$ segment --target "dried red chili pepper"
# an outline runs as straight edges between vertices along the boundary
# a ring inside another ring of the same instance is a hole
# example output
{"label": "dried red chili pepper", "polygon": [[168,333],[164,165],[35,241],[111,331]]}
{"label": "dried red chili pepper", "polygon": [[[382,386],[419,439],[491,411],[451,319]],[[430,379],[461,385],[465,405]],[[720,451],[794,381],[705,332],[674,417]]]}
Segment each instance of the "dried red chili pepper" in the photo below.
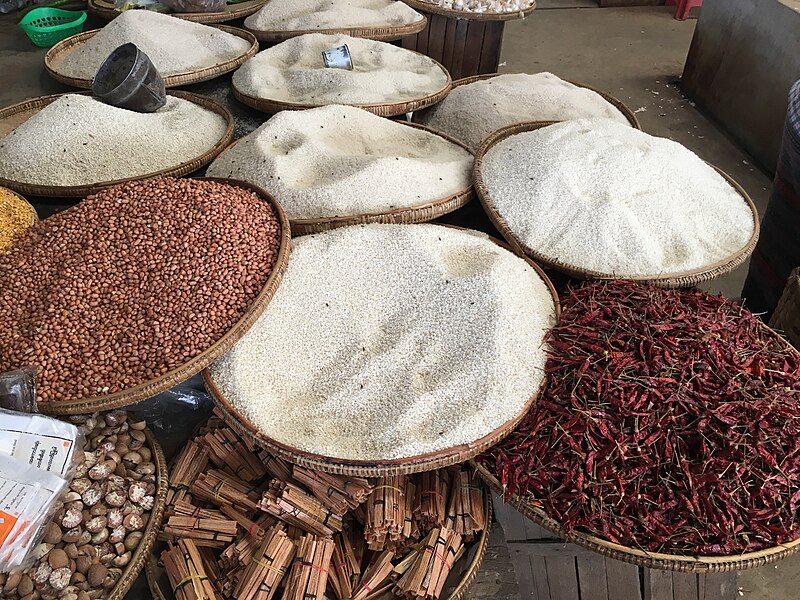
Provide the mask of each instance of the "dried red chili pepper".
{"label": "dried red chili pepper", "polygon": [[800,354],[746,310],[725,299],[697,290],[668,290],[625,282],[598,282],[571,288],[564,299],[560,323],[549,335],[548,384],[541,399],[515,432],[477,460],[499,476],[509,495],[518,493],[539,505],[568,531],[574,529],[651,551],[690,554],[727,554],[758,550],[800,537]]}

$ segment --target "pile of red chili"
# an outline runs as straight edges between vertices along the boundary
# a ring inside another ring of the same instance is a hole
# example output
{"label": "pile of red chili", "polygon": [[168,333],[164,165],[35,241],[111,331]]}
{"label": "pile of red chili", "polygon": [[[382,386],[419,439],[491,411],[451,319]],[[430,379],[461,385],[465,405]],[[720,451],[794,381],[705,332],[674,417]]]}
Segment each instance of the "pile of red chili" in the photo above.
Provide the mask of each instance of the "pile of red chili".
{"label": "pile of red chili", "polygon": [[608,540],[652,551],[684,554],[725,555],[757,550],[800,537],[800,355],[757,318],[733,302],[696,290],[669,290],[617,281],[587,284],[567,291],[560,323],[549,335],[548,383],[541,399],[525,420],[505,441],[477,459],[507,486],[507,495],[518,494],[537,504],[568,531],[587,532]]}

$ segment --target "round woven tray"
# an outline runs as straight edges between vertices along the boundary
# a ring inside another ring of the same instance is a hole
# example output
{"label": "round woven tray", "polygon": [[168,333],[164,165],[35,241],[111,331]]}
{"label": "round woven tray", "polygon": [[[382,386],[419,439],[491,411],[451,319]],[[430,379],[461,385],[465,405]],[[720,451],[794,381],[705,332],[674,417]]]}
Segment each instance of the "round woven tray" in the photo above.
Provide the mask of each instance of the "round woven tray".
{"label": "round woven tray", "polygon": [[516,251],[530,257],[547,268],[551,268],[578,279],[591,279],[595,280],[618,279],[648,283],[667,288],[687,287],[723,276],[738,267],[748,259],[758,241],[759,231],[759,221],[757,209],[746,191],[725,172],[711,165],[741,196],[750,209],[754,220],[754,231],[744,247],[724,259],[701,268],[683,272],[667,273],[657,276],[622,276],[585,269],[545,256],[529,247],[517,237],[497,210],[491,198],[483,178],[482,168],[483,158],[491,148],[508,137],[519,133],[531,131],[557,123],[552,121],[513,124],[497,131],[484,140],[476,155],[474,166],[475,188],[486,213],[497,229]]}
{"label": "round woven tray", "polygon": [[[586,84],[572,81],[568,81],[575,86],[590,90],[596,93],[619,110],[634,128],[641,130],[641,126],[635,114],[622,102],[613,96],[603,91]],[[453,81],[452,85],[452,89],[479,81],[490,79],[504,74],[502,73],[493,73],[489,74],[478,75],[464,78]]]}
{"label": "round woven tray", "polygon": [[39,402],[38,407],[42,413],[59,415],[88,413],[100,410],[107,410],[131,404],[152,397],[173,387],[204,369],[220,356],[226,352],[245,334],[262,313],[272,298],[284,274],[288,261],[290,250],[290,226],[283,210],[275,200],[260,188],[246,182],[220,178],[197,178],[203,180],[228,183],[254,192],[272,205],[281,224],[281,238],[280,249],[273,269],[262,289],[243,315],[224,335],[208,348],[179,367],[159,377],[115,393],[74,401],[57,401]]}
{"label": "round woven tray", "polygon": [[[447,96],[452,86],[452,81],[446,69],[437,61],[431,59],[447,76],[446,84],[439,90],[426,96],[415,99],[393,103],[375,104],[355,104],[351,105],[361,108],[379,116],[388,117],[413,112],[440,102]],[[309,104],[285,102],[254,97],[241,92],[232,82],[233,95],[239,101],[257,110],[272,114],[285,110],[300,110],[322,106],[321,104]],[[410,50],[406,51],[415,52]]]}
{"label": "round woven tray", "polygon": [[154,498],[155,502],[151,514],[139,545],[134,552],[130,561],[116,585],[107,596],[106,600],[122,600],[125,596],[143,568],[154,546],[161,527],[166,505],[166,496],[168,488],[168,472],[166,458],[160,445],[150,430],[146,428],[144,431],[147,441],[152,451],[153,461],[156,467],[156,482],[157,488]]}
{"label": "round woven tray", "polygon": [[[461,600],[469,589],[476,577],[483,562],[488,544],[492,519],[492,508],[491,495],[484,488],[484,504],[487,526],[460,560],[454,565],[446,582],[440,600]],[[145,570],[148,584],[153,600],[175,600],[175,596],[160,560],[158,551],[164,544],[157,544],[147,559]],[[467,562],[460,576],[456,578],[460,565]],[[279,595],[274,600],[281,600]],[[112,600],[121,600],[116,597]]]}
{"label": "round woven tray", "polygon": [[399,26],[335,28],[325,29],[293,30],[257,30],[249,27],[245,24],[245,29],[251,32],[260,42],[279,43],[301,35],[316,33],[323,34],[339,34],[379,41],[394,41],[404,37],[416,34],[425,29],[427,25],[427,18],[423,15],[421,19],[415,22]]}
{"label": "round woven tray", "polygon": [[406,4],[419,11],[424,11],[425,13],[442,16],[449,18],[476,21],[506,21],[522,19],[531,14],[536,8],[535,0],[530,6],[522,11],[510,13],[480,13],[447,9],[423,0],[403,0]]}
{"label": "round woven tray", "polygon": [[[386,223],[407,224],[427,222],[454,211],[470,202],[474,196],[474,188],[471,184],[469,187],[453,195],[423,204],[381,212],[320,218],[296,219],[290,219],[292,235],[296,236],[317,233],[345,226],[367,223]],[[447,135],[430,129],[421,125],[399,121],[406,125],[432,133],[472,153],[464,144]],[[227,148],[231,149],[245,138],[241,138]]]}
{"label": "round woven tray", "polygon": [[[790,556],[800,548],[800,539],[760,551],[728,556],[695,556],[654,553],[613,543],[591,535],[577,532],[566,533],[559,523],[551,518],[539,507],[516,495],[505,501],[532,521],[568,542],[576,544],[610,558],[649,568],[688,573],[715,573],[737,571],[764,566]],[[471,461],[477,472],[493,491],[502,497],[504,493],[503,486],[485,467]]]}
{"label": "round woven tray", "polygon": [[[209,163],[231,142],[234,130],[234,119],[230,111],[219,103],[200,95],[182,91],[170,91],[169,95],[184,99],[214,112],[224,117],[227,127],[223,137],[210,149],[192,160],[181,163],[170,168],[134,177],[76,186],[57,186],[32,184],[0,178],[0,185],[7,187],[21,193],[37,196],[54,197],[83,197],[97,192],[105,188],[129,181],[161,176],[181,177],[197,170]],[[65,94],[58,94],[27,100],[0,110],[0,139],[45,107]],[[71,92],[75,94],[91,95],[91,92]]]}
{"label": "round woven tray", "polygon": [[[247,41],[251,45],[245,52],[234,58],[216,65],[205,67],[187,72],[168,75],[162,78],[166,87],[171,88],[209,80],[236,69],[259,51],[258,42],[252,34],[245,30],[224,25],[217,25],[216,28]],[[91,79],[75,78],[57,72],[58,59],[68,53],[76,50],[79,45],[87,41],[101,29],[97,29],[74,35],[58,43],[49,49],[45,56],[45,68],[49,75],[58,81],[68,86],[85,89],[91,88]]]}
{"label": "round woven tray", "polygon": [[[392,460],[354,460],[335,458],[305,451],[289,446],[261,433],[250,421],[240,414],[222,394],[206,368],[202,374],[208,391],[227,425],[244,437],[279,457],[301,466],[330,473],[364,477],[382,477],[423,472],[461,463],[474,457],[497,444],[511,432],[525,416],[538,398],[546,383],[546,376],[539,387],[516,416],[485,436],[470,443],[430,453]],[[560,313],[560,304],[556,290],[542,269],[530,259],[522,256],[537,273],[548,287],[554,301],[556,319]],[[506,249],[512,250],[501,241],[490,237],[493,242]],[[439,225],[455,229],[463,228],[449,225]]]}
{"label": "round woven tray", "polygon": [[29,203],[25,197],[20,194],[9,188],[4,187],[0,186],[0,190],[4,191],[9,194],[14,196],[19,200],[26,206],[30,213],[30,222],[27,226],[31,226],[36,223],[39,219],[38,214],[34,206]]}
{"label": "round woven tray", "polygon": [[[226,9],[220,12],[200,13],[167,13],[171,16],[189,21],[206,24],[221,23],[245,17],[255,13],[266,4],[267,0],[249,0],[239,3],[226,5]],[[114,3],[107,0],[88,0],[88,9],[93,13],[105,19],[112,20],[124,12],[114,8]]]}

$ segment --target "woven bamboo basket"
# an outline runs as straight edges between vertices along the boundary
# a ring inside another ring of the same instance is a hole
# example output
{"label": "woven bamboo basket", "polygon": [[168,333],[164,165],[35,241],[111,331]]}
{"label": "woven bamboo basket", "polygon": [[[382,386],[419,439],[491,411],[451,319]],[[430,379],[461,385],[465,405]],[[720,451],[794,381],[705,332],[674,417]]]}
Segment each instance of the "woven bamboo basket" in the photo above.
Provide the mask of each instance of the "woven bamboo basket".
{"label": "woven bamboo basket", "polygon": [[[505,501],[538,525],[565,540],[610,558],[648,568],[687,573],[716,573],[738,571],[759,567],[776,562],[793,554],[800,548],[800,539],[760,551],[728,556],[699,556],[677,555],[649,552],[606,541],[595,536],[574,531],[570,533],[565,532],[559,523],[550,517],[537,505],[524,499],[516,494]],[[484,467],[472,460],[472,464],[480,476],[497,495],[504,496],[504,489],[500,482]]]}
{"label": "woven bamboo basket", "polygon": [[[296,219],[290,219],[292,235],[297,236],[318,233],[336,228],[359,224],[372,223],[410,224],[430,221],[454,211],[470,202],[474,196],[474,188],[471,184],[469,187],[455,194],[423,204],[380,212],[318,218]],[[421,125],[399,121],[405,125],[430,132],[472,153],[464,144],[447,135],[430,129]],[[232,149],[245,138],[241,138],[229,146],[226,150]]]}
{"label": "woven bamboo basket", "polygon": [[[224,25],[217,25],[216,28],[245,40],[250,44],[249,48],[239,56],[218,64],[182,73],[173,74],[162,77],[166,88],[171,88],[210,80],[236,69],[259,51],[258,42],[252,34],[245,30]],[[50,48],[45,55],[45,69],[51,77],[63,84],[76,88],[89,89],[91,85],[91,79],[76,78],[63,74],[58,71],[59,60],[69,53],[77,50],[79,46],[87,41],[101,30],[96,29],[71,36]]]}
{"label": "woven bamboo basket", "polygon": [[[474,582],[482,564],[487,550],[492,520],[492,507],[491,494],[484,488],[484,506],[487,519],[487,527],[473,543],[469,550],[453,567],[443,590],[441,600],[461,600]],[[160,551],[166,546],[160,542],[152,549],[146,562],[145,569],[148,584],[153,600],[176,600],[172,589],[159,557]],[[454,575],[459,572],[459,564],[464,568],[458,577]],[[280,596],[276,596],[275,600],[280,600]],[[122,600],[116,598],[112,600]]]}
{"label": "woven bamboo basket", "polygon": [[[410,113],[435,104],[443,100],[451,89],[452,81],[448,72],[440,63],[434,60],[435,65],[447,75],[447,82],[441,89],[420,98],[392,103],[372,104],[355,104],[351,105],[361,108],[379,116],[387,117]],[[232,86],[234,98],[256,110],[272,114],[285,110],[300,110],[322,106],[318,104],[312,104],[294,103],[255,97],[238,90],[234,82]]]}
{"label": "woven bamboo basket", "polygon": [[[635,114],[622,102],[613,96],[603,91],[586,84],[578,82],[568,81],[575,86],[590,90],[596,93],[619,110],[634,128],[641,130],[641,126]],[[480,81],[490,79],[503,74],[500,73],[493,73],[489,74],[478,75],[464,78],[453,81],[452,88],[454,89],[462,85],[466,85]]]}
{"label": "woven bamboo basket", "polygon": [[[210,163],[231,142],[234,131],[234,119],[229,110],[217,102],[197,94],[181,91],[170,91],[169,95],[184,99],[219,114],[225,119],[227,126],[223,137],[211,148],[197,157],[169,168],[138,176],[77,186],[56,186],[32,184],[0,178],[0,185],[10,188],[20,193],[48,197],[83,197],[115,185],[129,181],[162,176],[180,177],[191,173]],[[8,134],[10,130],[18,126],[63,95],[58,94],[27,100],[0,110],[0,138]],[[84,95],[91,95],[91,92],[72,92]]]}
{"label": "woven bamboo basket", "polygon": [[417,33],[423,30],[427,24],[427,19],[423,14],[419,21],[399,26],[334,28],[324,29],[292,30],[257,30],[245,25],[245,29],[253,34],[259,41],[276,44],[301,35],[316,33],[323,34],[339,34],[379,41],[394,41]]}
{"label": "woven bamboo basket", "polygon": [[124,406],[152,397],[171,388],[203,370],[216,359],[227,351],[243,336],[256,321],[271,300],[280,283],[287,266],[290,249],[290,228],[288,220],[279,204],[269,195],[258,187],[246,182],[219,178],[197,178],[203,180],[223,182],[255,192],[263,199],[272,205],[281,224],[281,241],[277,259],[272,271],[262,289],[243,315],[224,335],[205,350],[187,361],[179,367],[156,378],[112,394],[73,401],[59,401],[39,402],[39,410],[43,413],[57,415],[83,414],[100,410],[107,410]]}
{"label": "woven bamboo basket", "polygon": [[602,273],[563,262],[555,258],[544,255],[529,247],[519,239],[496,209],[485,183],[482,170],[484,157],[491,148],[505,139],[516,134],[535,130],[557,123],[552,121],[514,124],[496,131],[484,140],[476,155],[474,166],[475,188],[486,213],[496,228],[516,251],[530,257],[544,266],[564,273],[578,279],[604,280],[609,279],[623,279],[645,283],[650,283],[660,287],[669,288],[687,287],[720,277],[730,272],[745,262],[753,251],[758,240],[759,232],[759,221],[757,209],[746,191],[731,177],[723,171],[711,165],[741,196],[752,212],[754,223],[754,230],[746,245],[726,258],[698,269],[674,273],[667,273],[656,276],[636,276],[624,277],[610,273]]}
{"label": "woven bamboo basket", "polygon": [[[224,11],[205,13],[167,13],[171,16],[189,21],[205,24],[221,23],[245,17],[255,13],[266,4],[267,0],[248,0],[235,4],[228,4]],[[111,21],[122,13],[114,7],[114,3],[107,0],[88,0],[88,8],[92,13]]]}
{"label": "woven bamboo basket", "polygon": [[423,11],[430,14],[438,15],[450,18],[474,21],[506,21],[522,19],[531,14],[536,8],[536,3],[535,1],[527,8],[521,11],[509,13],[498,13],[488,12],[480,13],[443,8],[434,3],[423,0],[404,0],[404,2],[416,10]]}
{"label": "woven bamboo basket", "polygon": [[793,270],[788,279],[783,293],[777,305],[769,324],[773,328],[781,331],[793,346],[800,350],[800,267]]}
{"label": "woven bamboo basket", "polygon": [[[482,438],[469,443],[431,453],[391,460],[353,460],[330,457],[301,450],[282,443],[260,432],[251,422],[238,412],[221,392],[212,378],[209,371],[205,369],[202,374],[207,388],[227,425],[243,436],[277,456],[298,465],[330,473],[364,477],[382,477],[423,472],[465,462],[497,444],[509,434],[527,414],[546,385],[546,378],[516,416]],[[560,303],[554,286],[544,272],[534,261],[522,256],[544,281],[551,293],[555,305],[556,319],[560,313]],[[501,241],[490,237],[493,242],[506,249],[511,250],[509,246]],[[464,229],[456,226],[439,225],[455,229]]]}

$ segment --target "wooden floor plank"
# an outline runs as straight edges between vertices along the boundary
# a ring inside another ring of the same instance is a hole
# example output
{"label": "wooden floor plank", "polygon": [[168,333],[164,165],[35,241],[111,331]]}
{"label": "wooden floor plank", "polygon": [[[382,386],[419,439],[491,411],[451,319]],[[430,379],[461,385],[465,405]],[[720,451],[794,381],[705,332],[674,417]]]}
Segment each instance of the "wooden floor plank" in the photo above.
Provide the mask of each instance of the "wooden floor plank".
{"label": "wooden floor plank", "polygon": [[714,573],[699,576],[700,585],[698,587],[703,591],[703,595],[700,595],[700,600],[734,600],[736,597],[736,573]]}
{"label": "wooden floor plank", "polygon": [[[533,587],[535,595],[532,597],[541,600],[551,600],[546,564],[543,557],[531,555],[529,556],[533,581]],[[520,595],[525,599],[525,594]]]}
{"label": "wooden floor plank", "polygon": [[578,555],[577,560],[578,576],[580,595],[581,600],[610,600],[607,591],[607,581],[605,559],[597,554],[593,553],[586,555]]}
{"label": "wooden floor plank", "polygon": [[681,573],[672,573],[673,598],[676,600],[698,600],[698,576],[695,574]]}
{"label": "wooden floor plank", "polygon": [[575,558],[570,556],[558,557],[554,556],[545,558],[545,562],[547,571],[547,577],[551,600],[580,600],[579,596],[577,574]]}
{"label": "wooden floor plank", "polygon": [[610,600],[641,600],[641,589],[639,577],[639,568],[635,565],[612,559],[606,557],[607,582],[608,596]]}
{"label": "wooden floor plank", "polygon": [[674,600],[673,593],[673,581],[671,572],[644,568],[644,600]]}

